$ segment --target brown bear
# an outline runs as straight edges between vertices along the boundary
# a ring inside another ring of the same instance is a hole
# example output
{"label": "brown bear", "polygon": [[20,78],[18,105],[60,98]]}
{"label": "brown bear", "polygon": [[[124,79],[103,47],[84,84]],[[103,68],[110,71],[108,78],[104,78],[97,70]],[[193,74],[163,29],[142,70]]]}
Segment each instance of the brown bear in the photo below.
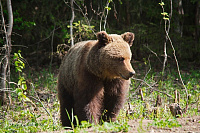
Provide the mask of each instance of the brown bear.
{"label": "brown bear", "polygon": [[71,126],[72,115],[77,116],[79,121],[85,120],[91,122],[98,123],[102,119],[105,121],[114,121],[120,110],[123,106],[129,86],[129,78],[133,76],[135,72],[132,67],[130,61],[132,56],[130,48],[133,42],[134,38],[134,34],[129,32],[119,35],[114,34],[108,35],[105,31],[97,32],[97,40],[93,40],[80,42],[76,44],[69,50],[67,54],[64,58],[62,63],[60,67],[58,79],[58,96],[60,103],[60,115],[61,121],[63,126]]}

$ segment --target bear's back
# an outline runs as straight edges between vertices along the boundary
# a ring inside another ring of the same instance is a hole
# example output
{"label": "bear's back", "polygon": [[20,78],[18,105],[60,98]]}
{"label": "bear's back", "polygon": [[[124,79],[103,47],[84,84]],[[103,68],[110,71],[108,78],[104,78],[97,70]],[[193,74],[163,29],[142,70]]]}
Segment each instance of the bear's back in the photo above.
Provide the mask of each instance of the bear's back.
{"label": "bear's back", "polygon": [[[63,59],[62,63],[60,67],[59,77],[57,78],[61,79],[62,83],[60,84],[63,84],[65,88],[72,89],[67,91],[73,92],[73,88],[76,88],[78,78],[80,67],[82,67],[85,63],[86,59],[85,59],[89,51],[94,45],[96,41],[94,40],[90,40],[88,41],[84,41],[77,43],[72,47],[70,49]],[[66,81],[68,82],[63,82]]]}

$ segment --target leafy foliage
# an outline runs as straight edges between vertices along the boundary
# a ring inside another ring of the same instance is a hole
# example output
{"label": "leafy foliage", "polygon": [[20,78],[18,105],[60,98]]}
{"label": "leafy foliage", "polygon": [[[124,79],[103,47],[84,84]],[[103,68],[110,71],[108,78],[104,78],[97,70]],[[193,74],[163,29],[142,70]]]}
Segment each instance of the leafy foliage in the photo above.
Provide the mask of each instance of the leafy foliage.
{"label": "leafy foliage", "polygon": [[23,101],[22,100],[26,102],[29,101],[27,102],[32,102],[24,93],[25,90],[26,92],[27,88],[26,81],[24,76],[20,76],[23,74],[21,74],[23,69],[25,68],[25,63],[23,62],[23,58],[21,54],[21,52],[19,49],[18,53],[14,53],[14,54],[13,58],[16,70],[16,72],[19,72],[19,78],[16,89],[15,90],[17,94],[19,101]]}
{"label": "leafy foliage", "polygon": [[[94,30],[94,26],[90,26],[82,23],[82,21],[77,21],[79,22],[74,22],[73,25],[74,32],[73,35],[75,39],[75,42],[79,42],[85,40],[89,40],[95,37],[90,36],[94,33],[92,31]],[[69,41],[66,43],[70,43],[71,39],[69,33],[65,30],[62,31],[66,32],[65,39]],[[67,28],[70,28],[70,25],[68,25]]]}
{"label": "leafy foliage", "polygon": [[22,71],[25,67],[25,65],[23,61],[22,62],[23,58],[21,55],[21,51],[19,49],[18,53],[14,53],[14,54],[13,58],[16,70],[16,72],[22,72]]}

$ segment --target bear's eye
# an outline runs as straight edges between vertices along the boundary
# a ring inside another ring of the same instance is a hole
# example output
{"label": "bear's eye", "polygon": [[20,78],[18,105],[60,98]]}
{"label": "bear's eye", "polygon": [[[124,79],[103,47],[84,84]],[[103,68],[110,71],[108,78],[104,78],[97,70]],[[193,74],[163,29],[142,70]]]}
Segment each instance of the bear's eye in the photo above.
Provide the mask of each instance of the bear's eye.
{"label": "bear's eye", "polygon": [[126,58],[123,57],[119,58],[119,61],[124,61],[125,59]]}

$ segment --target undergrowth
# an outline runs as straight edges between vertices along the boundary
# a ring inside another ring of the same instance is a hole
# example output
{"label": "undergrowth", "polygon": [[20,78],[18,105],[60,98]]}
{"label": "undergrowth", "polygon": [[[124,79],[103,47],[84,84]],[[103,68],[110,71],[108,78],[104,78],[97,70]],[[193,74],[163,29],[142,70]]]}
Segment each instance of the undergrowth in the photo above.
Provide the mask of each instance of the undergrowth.
{"label": "undergrowth", "polygon": [[[50,72],[44,69],[38,73],[27,72],[27,79],[31,80],[31,86],[27,87],[26,93],[23,93],[33,102],[27,101],[20,101],[15,93],[12,93],[12,105],[0,107],[0,132],[18,132],[22,133],[29,132],[42,132],[59,131],[63,130],[67,132],[127,132],[131,129],[129,121],[134,120],[140,119],[139,124],[138,132],[142,132],[146,130],[143,127],[143,119],[154,121],[147,125],[149,127],[154,126],[152,127],[162,128],[166,127],[170,128],[175,127],[179,127],[181,126],[176,119],[172,116],[168,107],[169,104],[174,102],[174,91],[177,90],[180,94],[180,106],[183,110],[186,106],[186,96],[185,91],[182,86],[178,78],[176,71],[172,71],[167,73],[162,80],[157,80],[160,78],[159,73],[151,72],[147,74],[144,81],[155,88],[161,92],[159,92],[154,90],[144,83],[140,81],[133,80],[131,85],[127,102],[124,107],[121,111],[116,122],[105,122],[101,125],[97,124],[97,125],[89,123],[85,121],[81,122],[82,124],[72,129],[68,130],[64,130],[59,120],[59,103],[57,97],[57,92],[56,88],[57,82],[57,74]],[[189,105],[186,113],[181,117],[200,115],[199,111],[200,83],[200,70],[191,70],[187,72],[183,72],[182,77],[190,95],[189,100]],[[150,107],[155,107],[155,100],[159,94],[162,100],[162,105],[158,108],[156,113],[149,110]],[[141,97],[138,93],[141,88],[144,98],[142,102]],[[145,73],[142,75],[138,75],[137,78],[144,79]],[[170,95],[171,97],[167,96]]]}

